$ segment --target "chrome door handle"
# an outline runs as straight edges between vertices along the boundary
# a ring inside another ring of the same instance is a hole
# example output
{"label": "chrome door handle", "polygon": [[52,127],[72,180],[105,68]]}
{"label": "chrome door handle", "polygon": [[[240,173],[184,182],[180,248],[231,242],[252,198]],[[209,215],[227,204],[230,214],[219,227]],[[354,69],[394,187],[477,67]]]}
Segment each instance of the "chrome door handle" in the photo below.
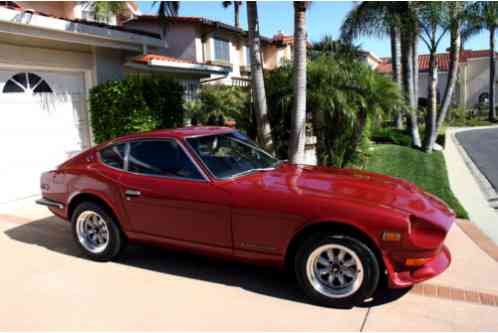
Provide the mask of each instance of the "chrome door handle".
{"label": "chrome door handle", "polygon": [[128,189],[128,190],[125,191],[125,195],[128,197],[137,197],[141,195],[141,192],[140,191]]}

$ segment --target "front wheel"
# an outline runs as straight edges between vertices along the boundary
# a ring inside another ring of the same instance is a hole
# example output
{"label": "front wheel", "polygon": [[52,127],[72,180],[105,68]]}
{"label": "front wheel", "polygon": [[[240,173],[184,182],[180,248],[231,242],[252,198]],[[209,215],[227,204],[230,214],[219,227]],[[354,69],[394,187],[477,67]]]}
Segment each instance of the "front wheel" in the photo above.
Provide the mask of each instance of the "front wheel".
{"label": "front wheel", "polygon": [[348,307],[357,305],[373,295],[379,282],[380,268],[376,256],[369,247],[357,239],[346,235],[315,235],[304,242],[297,252],[295,260],[295,270],[298,283],[304,292],[310,299],[314,303],[321,305],[335,307]]}

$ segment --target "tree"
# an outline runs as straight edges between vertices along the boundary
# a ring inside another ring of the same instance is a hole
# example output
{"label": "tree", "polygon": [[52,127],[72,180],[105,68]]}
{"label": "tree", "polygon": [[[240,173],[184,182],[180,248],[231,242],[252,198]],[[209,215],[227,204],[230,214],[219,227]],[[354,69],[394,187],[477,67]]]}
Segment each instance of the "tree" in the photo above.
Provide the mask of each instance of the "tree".
{"label": "tree", "polygon": [[403,2],[400,6],[400,25],[401,47],[402,81],[402,87],[406,103],[409,107],[408,116],[408,125],[414,147],[421,147],[421,141],[418,127],[417,104],[417,98],[415,84],[418,84],[418,62],[416,50],[417,31],[418,31],[416,16],[413,10],[413,5],[408,2]]}
{"label": "tree", "polygon": [[234,9],[234,25],[236,28],[240,28],[240,6],[242,5],[242,1],[223,1],[222,4],[224,8],[227,8],[233,5]]}
{"label": "tree", "polygon": [[173,17],[178,16],[179,11],[180,7],[180,1],[155,1],[152,6],[158,5],[158,16],[162,31],[161,32],[164,39],[167,32],[168,26],[168,17]]}
{"label": "tree", "polygon": [[[403,11],[402,2],[390,2],[364,1],[351,10],[345,20],[341,27],[341,38],[349,42],[361,35],[374,36],[380,36],[389,35],[390,39],[391,53],[392,75],[393,80],[401,87],[402,83],[401,74],[401,50],[400,29],[401,19],[400,15]],[[402,115],[399,111],[395,117],[396,127],[402,128]]]}
{"label": "tree", "polygon": [[306,23],[305,16],[308,3],[301,1],[296,1],[294,4],[294,47],[293,66],[294,94],[295,98],[293,111],[291,117],[291,129],[289,143],[289,159],[290,163],[300,164],[304,163],[306,134],[305,130],[306,116],[306,46],[307,42],[306,29]]}
{"label": "tree", "polygon": [[498,25],[498,2],[477,1],[476,3],[472,4],[468,11],[469,25],[462,34],[462,38],[466,40],[472,36],[484,30],[489,30],[489,45],[490,53],[489,57],[490,63],[489,88],[489,106],[488,117],[490,121],[497,121],[495,106],[496,84],[496,57],[495,36]]}
{"label": "tree", "polygon": [[462,44],[462,29],[466,28],[469,7],[463,2],[454,1],[447,3],[448,9],[448,21],[445,23],[448,25],[450,33],[450,44],[448,78],[440,110],[437,121],[437,129],[441,128],[448,112],[451,101],[453,97],[454,91],[456,85],[458,74],[461,48]]}
{"label": "tree", "polygon": [[[125,11],[127,7],[126,1],[86,1],[82,3],[85,7],[85,8],[93,10],[98,21],[104,21],[109,24],[108,20],[109,14],[119,15]],[[103,20],[99,19],[103,17]]]}
{"label": "tree", "polygon": [[263,69],[261,47],[261,42],[259,32],[259,23],[257,9],[257,5],[255,1],[250,1],[246,3],[247,9],[247,14],[249,38],[249,44],[251,60],[251,86],[254,99],[254,105],[256,118],[258,138],[259,143],[270,153],[274,153],[273,143],[268,115]]}
{"label": "tree", "polygon": [[415,9],[420,30],[420,40],[425,44],[429,51],[428,99],[429,103],[428,109],[426,113],[426,117],[424,137],[423,148],[426,152],[431,152],[437,136],[437,105],[438,65],[436,55],[438,47],[442,39],[450,27],[444,23],[447,18],[447,11],[448,7],[446,3],[442,2],[421,2],[415,5]]}

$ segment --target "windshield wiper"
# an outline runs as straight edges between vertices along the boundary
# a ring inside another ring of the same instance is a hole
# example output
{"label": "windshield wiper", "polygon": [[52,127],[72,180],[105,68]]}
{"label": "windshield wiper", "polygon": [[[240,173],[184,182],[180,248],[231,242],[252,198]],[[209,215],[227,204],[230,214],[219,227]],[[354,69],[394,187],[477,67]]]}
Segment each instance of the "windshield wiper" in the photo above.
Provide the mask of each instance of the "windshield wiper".
{"label": "windshield wiper", "polygon": [[261,168],[250,169],[233,175],[228,178],[234,178],[250,174],[255,172],[264,171],[270,171],[275,170],[276,167],[274,166],[271,167]]}

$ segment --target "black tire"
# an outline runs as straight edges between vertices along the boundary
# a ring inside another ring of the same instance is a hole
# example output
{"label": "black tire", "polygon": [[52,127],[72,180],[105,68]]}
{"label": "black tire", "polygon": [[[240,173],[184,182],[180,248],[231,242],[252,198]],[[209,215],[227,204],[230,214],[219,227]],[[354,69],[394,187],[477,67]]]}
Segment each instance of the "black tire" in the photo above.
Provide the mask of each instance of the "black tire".
{"label": "black tire", "polygon": [[[124,245],[124,238],[116,222],[112,216],[103,206],[93,202],[81,202],[75,209],[71,217],[73,238],[81,251],[88,257],[96,261],[103,261],[101,262],[109,261],[116,257],[120,252]],[[77,231],[77,221],[79,216],[83,213],[88,211],[97,213],[103,220],[107,227],[108,233],[109,231],[107,245],[103,251],[98,253],[91,252],[83,246],[79,239]]]}
{"label": "black tire", "polygon": [[[302,290],[312,303],[322,306],[344,308],[348,308],[360,304],[374,294],[378,285],[380,276],[380,267],[377,258],[371,249],[358,239],[345,235],[321,234],[315,234],[307,239],[298,249],[295,257],[294,266],[297,281]],[[363,279],[357,290],[350,295],[335,297],[328,296],[318,291],[313,285],[307,273],[307,264],[309,256],[317,249],[325,245],[332,245],[330,244],[343,246],[353,252],[359,259],[363,268]]]}

